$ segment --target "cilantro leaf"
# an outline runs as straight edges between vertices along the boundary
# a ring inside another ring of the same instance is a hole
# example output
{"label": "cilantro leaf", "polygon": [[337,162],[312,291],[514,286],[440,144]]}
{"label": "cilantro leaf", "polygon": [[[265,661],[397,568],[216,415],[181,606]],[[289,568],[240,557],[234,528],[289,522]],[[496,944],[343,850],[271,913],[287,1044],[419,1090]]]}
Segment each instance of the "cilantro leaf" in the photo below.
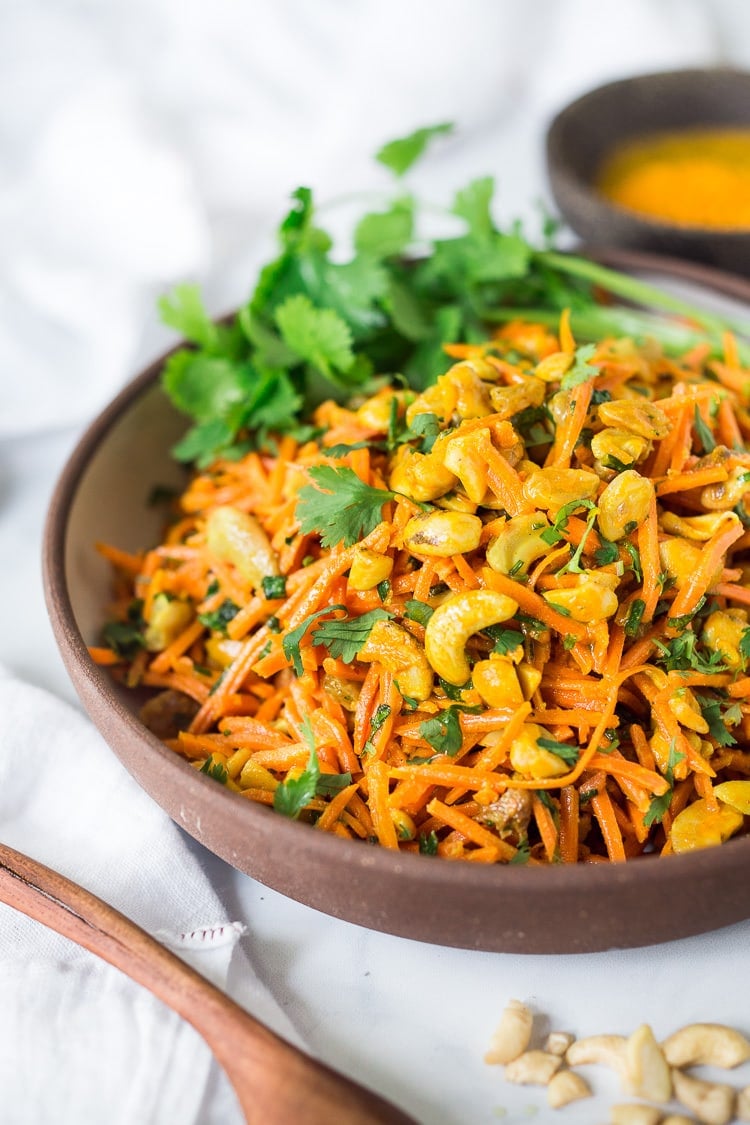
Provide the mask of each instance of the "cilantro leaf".
{"label": "cilantro leaf", "polygon": [[457,706],[451,706],[431,719],[420,723],[420,736],[430,744],[439,753],[454,756],[462,746],[463,736],[459,718],[461,708]]}
{"label": "cilantro leaf", "polygon": [[543,737],[539,737],[536,742],[541,748],[546,749],[562,759],[567,765],[574,766],[577,762],[580,755],[580,748],[549,738]]}
{"label": "cilantro leaf", "polygon": [[382,146],[376,155],[376,159],[391,170],[398,176],[403,176],[421,156],[431,141],[438,136],[450,134],[454,127],[452,123],[441,123],[432,126],[419,128],[412,133],[402,138],[391,141]]}
{"label": "cilantro leaf", "polygon": [[379,212],[371,212],[364,215],[357,225],[354,235],[354,241],[357,252],[381,259],[397,256],[403,253],[412,241],[414,217],[414,201],[407,196],[395,200],[387,211]]}
{"label": "cilantro leaf", "polygon": [[395,495],[392,491],[378,489],[363,483],[353,470],[347,467],[316,466],[308,470],[314,485],[305,485],[300,490],[296,509],[301,531],[305,534],[319,534],[324,548],[331,548],[343,541],[345,546],[350,546],[374,530],[382,520],[382,506]]}
{"label": "cilantro leaf", "polygon": [[570,501],[564,505],[558,510],[552,526],[547,528],[540,532],[540,537],[549,545],[554,546],[564,538],[564,533],[567,529],[568,517],[580,509],[588,509],[595,515],[597,511],[596,506],[593,501],[585,499]]}
{"label": "cilantro leaf", "polygon": [[208,776],[218,782],[225,785],[228,779],[228,772],[224,763],[219,760],[215,760],[211,753],[200,768],[200,772]]}
{"label": "cilantro leaf", "polygon": [[695,697],[698,702],[702,715],[709,727],[709,734],[721,747],[729,747],[737,744],[737,741],[728,729],[725,720],[725,714],[723,714],[719,700],[695,691]]}
{"label": "cilantro leaf", "polygon": [[669,751],[667,765],[664,771],[664,775],[670,787],[663,795],[653,797],[648,809],[644,815],[643,821],[644,827],[650,827],[654,824],[660,823],[668,810],[673,796],[674,776],[674,771],[677,765],[685,758],[685,754],[676,750],[675,739],[671,740]]}
{"label": "cilantro leaf", "polygon": [[316,795],[327,798],[332,797],[352,783],[352,777],[350,772],[335,774],[321,773],[316,786]]}
{"label": "cilantro leaf", "polygon": [[307,617],[296,627],[288,632],[284,637],[282,643],[283,652],[287,659],[292,661],[295,672],[300,677],[304,671],[300,649],[300,645],[312,623],[323,615],[332,613],[338,610],[347,610],[342,603],[326,607],[311,614]]}
{"label": "cilantro leaf", "polygon": [[594,551],[594,558],[597,566],[605,566],[609,564],[617,562],[619,558],[619,552],[617,544],[605,539],[600,535],[601,546]]}
{"label": "cilantro leaf", "polygon": [[493,654],[505,655],[514,651],[524,643],[524,635],[519,631],[498,626],[488,626],[483,632],[490,636],[494,643]]}
{"label": "cilantro leaf", "polygon": [[301,812],[316,794],[321,776],[315,741],[309,716],[302,721],[303,734],[309,747],[309,755],[306,768],[298,777],[285,780],[278,785],[274,792],[273,806],[275,811],[293,819],[297,818]]}
{"label": "cilantro leaf", "polygon": [[694,408],[694,428],[704,454],[712,452],[716,447],[716,442],[712,432],[704,420],[697,403]]}
{"label": "cilantro leaf", "polygon": [[302,293],[289,297],[275,311],[274,317],[284,342],[293,352],[319,370],[328,378],[346,373],[354,364],[351,331],[345,321],[333,309],[317,309],[309,298]]}
{"label": "cilantro leaf", "polygon": [[226,628],[229,622],[236,616],[241,608],[230,599],[225,599],[217,609],[211,612],[198,615],[198,621],[212,631],[226,634]]}
{"label": "cilantro leaf", "polygon": [[454,214],[465,219],[468,225],[471,234],[484,238],[489,237],[494,229],[490,210],[495,187],[494,178],[489,176],[474,180],[465,188],[458,191],[455,197],[452,209]]}
{"label": "cilantro leaf", "polygon": [[750,659],[750,627],[744,630],[741,636],[739,644],[739,653],[745,663]]}
{"label": "cilantro leaf", "polygon": [[436,832],[433,830],[428,833],[422,833],[419,837],[419,850],[420,854],[433,856],[437,855],[438,849],[438,838]]}
{"label": "cilantro leaf", "polygon": [[391,619],[393,615],[382,608],[378,608],[354,618],[327,620],[317,627],[313,634],[313,644],[326,646],[331,656],[348,664],[356,658],[359,651],[365,643],[375,623],[379,621]]}
{"label": "cilantro leaf", "polygon": [[599,368],[588,363],[595,353],[597,346],[592,343],[576,348],[573,364],[563,377],[560,384],[562,390],[570,390],[596,377],[599,373]]}
{"label": "cilantro leaf", "polygon": [[137,626],[131,623],[113,621],[105,625],[102,631],[102,637],[105,644],[123,659],[132,659],[139,649],[144,648],[145,642],[143,634]]}
{"label": "cilantro leaf", "polygon": [[706,658],[698,649],[698,639],[695,633],[688,629],[682,634],[665,643],[655,638],[654,643],[660,655],[656,657],[657,662],[662,664],[666,671],[685,671],[689,670],[708,675],[727,670],[721,652],[710,652]]}
{"label": "cilantro leaf", "polygon": [[405,602],[404,607],[405,616],[425,627],[434,613],[434,609],[426,603],[415,599],[410,599]]}
{"label": "cilantro leaf", "polygon": [[268,575],[263,577],[262,582],[262,587],[265,598],[269,600],[281,599],[287,597],[286,585],[287,579],[285,575]]}
{"label": "cilantro leaf", "polygon": [[175,286],[171,294],[160,297],[157,304],[162,321],[167,325],[175,329],[188,340],[208,350],[214,350],[219,346],[220,334],[218,327],[209,317],[204,307],[198,286],[194,284],[184,283]]}
{"label": "cilantro leaf", "polygon": [[178,409],[192,416],[199,422],[212,421],[218,417],[225,418],[230,408],[241,404],[252,392],[253,370],[246,364],[238,364],[227,358],[203,355],[182,348],[171,355],[166,362],[162,376],[164,388]]}

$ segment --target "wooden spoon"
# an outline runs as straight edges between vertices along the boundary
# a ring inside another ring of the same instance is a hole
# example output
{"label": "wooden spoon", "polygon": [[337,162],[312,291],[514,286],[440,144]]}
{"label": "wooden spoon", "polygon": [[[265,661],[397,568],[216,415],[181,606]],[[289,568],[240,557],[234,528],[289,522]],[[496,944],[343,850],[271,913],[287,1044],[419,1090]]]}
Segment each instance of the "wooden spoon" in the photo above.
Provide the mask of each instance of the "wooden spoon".
{"label": "wooden spoon", "polygon": [[344,1121],[349,1125],[417,1125],[413,1119],[383,1099],[286,1043],[118,911],[60,874],[6,846],[0,845],[0,900],[49,927],[112,964],[147,989],[187,1020],[203,1037],[231,1081],[247,1121],[267,1125],[329,1125],[333,1121]]}

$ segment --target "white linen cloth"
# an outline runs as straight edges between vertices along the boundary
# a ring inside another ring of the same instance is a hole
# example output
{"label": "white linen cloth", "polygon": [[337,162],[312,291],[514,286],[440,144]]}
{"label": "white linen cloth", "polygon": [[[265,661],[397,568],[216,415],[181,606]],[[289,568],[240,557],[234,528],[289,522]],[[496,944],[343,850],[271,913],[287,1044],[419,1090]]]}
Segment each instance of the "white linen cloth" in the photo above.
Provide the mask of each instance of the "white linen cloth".
{"label": "white linen cloth", "polygon": [[[78,712],[41,689],[20,682],[0,668],[0,840],[67,875],[130,917],[221,988],[226,988],[232,955],[240,961],[243,998],[259,1018],[289,1039],[300,1042],[285,1016],[259,981],[238,943],[246,927],[229,919],[186,836],[135,784],[88,721]],[[189,1025],[140,986],[59,935],[6,906],[0,905],[0,1119],[4,1125],[42,1125],[49,1122],[120,1125],[197,1122],[204,1099],[211,1062],[209,1050]],[[224,1109],[237,1119],[229,1097]]]}
{"label": "white linen cloth", "polygon": [[[628,1032],[647,1018],[660,1035],[693,1018],[723,1018],[750,1033],[746,951],[750,924],[665,947],[580,958],[526,958],[429,947],[350,927],[269,892],[194,846],[135,785],[81,714],[17,678],[74,696],[49,634],[35,561],[48,494],[76,431],[169,336],[154,320],[154,295],[183,277],[202,281],[209,309],[217,313],[244,300],[258,264],[273,250],[273,229],[294,186],[309,182],[322,200],[361,190],[391,191],[391,180],[369,160],[379,143],[424,124],[455,119],[459,131],[430,154],[412,179],[420,193],[441,204],[470,177],[494,173],[499,185],[498,216],[535,222],[543,191],[543,126],[563,102],[604,80],[660,68],[750,60],[748,9],[742,0],[472,0],[285,0],[239,4],[232,0],[0,0],[0,584],[0,658],[15,676],[0,679],[0,838],[87,886],[149,930],[170,934],[184,956],[287,1038],[294,1037],[287,1010],[307,1042],[328,1061],[378,1088],[430,1125],[493,1121],[561,1120],[545,1111],[543,1094],[508,1087],[480,1061],[503,1004],[515,995],[577,1033]],[[197,1035],[114,970],[9,910],[0,907],[0,1121],[5,1125],[230,1125],[240,1118]],[[567,1121],[602,1122],[618,1091],[608,1076],[596,1075],[602,1099],[567,1112]],[[196,951],[179,934],[225,929]]]}

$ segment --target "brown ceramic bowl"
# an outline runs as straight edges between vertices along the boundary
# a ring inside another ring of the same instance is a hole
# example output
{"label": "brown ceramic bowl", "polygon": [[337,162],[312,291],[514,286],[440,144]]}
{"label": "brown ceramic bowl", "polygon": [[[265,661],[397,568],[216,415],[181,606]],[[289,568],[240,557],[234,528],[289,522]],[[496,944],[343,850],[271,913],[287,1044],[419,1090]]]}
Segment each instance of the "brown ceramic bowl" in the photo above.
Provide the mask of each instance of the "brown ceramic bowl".
{"label": "brown ceramic bowl", "polygon": [[750,72],[727,69],[695,69],[645,75],[613,82],[593,90],[566,107],[554,119],[547,133],[547,169],[553,195],[560,211],[574,231],[588,242],[647,250],[700,261],[743,274],[750,274],[750,232],[683,226],[652,220],[610,203],[592,186],[603,161],[620,144],[655,133],[698,127],[750,127]]}
{"label": "brown ceramic bowl", "polygon": [[[600,865],[565,867],[486,866],[393,852],[341,839],[284,818],[219,786],[165,747],[137,719],[137,703],[89,659],[86,644],[97,639],[109,594],[109,571],[92,546],[100,539],[134,551],[155,540],[160,520],[146,502],[153,484],[179,484],[183,474],[167,452],[186,427],[162,393],[158,381],[162,358],[137,377],[90,426],[70,458],[57,487],[48,516],[44,554],[46,598],[57,642],[82,702],[110,746],[139,783],[181,827],[230,864],[288,896],[334,916],[378,930],[433,943],[485,950],[521,953],[591,952],[660,942],[710,930],[750,917],[750,837],[734,840],[722,847],[670,858],[644,858],[620,866]],[[750,283],[697,267],[631,254],[598,254],[607,264],[703,284],[705,290],[750,302]]]}

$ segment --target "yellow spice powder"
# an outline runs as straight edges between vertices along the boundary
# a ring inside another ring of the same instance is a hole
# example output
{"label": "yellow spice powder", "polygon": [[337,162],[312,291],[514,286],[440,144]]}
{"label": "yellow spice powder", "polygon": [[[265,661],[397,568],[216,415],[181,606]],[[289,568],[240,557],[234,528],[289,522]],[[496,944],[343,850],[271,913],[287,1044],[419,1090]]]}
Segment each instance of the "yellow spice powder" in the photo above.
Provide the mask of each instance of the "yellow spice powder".
{"label": "yellow spice powder", "polygon": [[650,218],[688,226],[733,229],[750,229],[750,130],[703,129],[651,135],[618,148],[604,163],[597,178],[597,189],[611,202]]}

